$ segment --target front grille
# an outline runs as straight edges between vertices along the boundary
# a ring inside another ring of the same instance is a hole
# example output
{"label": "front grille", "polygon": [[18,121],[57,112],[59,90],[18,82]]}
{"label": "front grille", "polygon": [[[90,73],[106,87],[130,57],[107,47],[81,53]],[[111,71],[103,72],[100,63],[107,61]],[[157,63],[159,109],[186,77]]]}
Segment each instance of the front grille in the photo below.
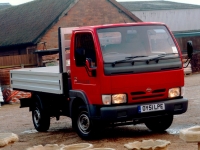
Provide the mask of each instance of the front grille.
{"label": "front grille", "polygon": [[138,95],[145,94],[145,92],[141,91],[137,92],[131,92],[131,95]]}
{"label": "front grille", "polygon": [[165,89],[158,89],[156,90],[155,90],[151,93],[156,93],[165,92],[167,90]]}
{"label": "front grille", "polygon": [[146,99],[159,98],[164,96],[165,94],[166,89],[157,89],[155,90],[151,91],[153,92],[140,91],[132,92],[130,93],[132,97],[132,100]]}
{"label": "front grille", "polygon": [[152,98],[156,98],[164,96],[164,94],[158,94],[158,95],[144,96],[143,96],[132,98],[132,100],[145,99]]}

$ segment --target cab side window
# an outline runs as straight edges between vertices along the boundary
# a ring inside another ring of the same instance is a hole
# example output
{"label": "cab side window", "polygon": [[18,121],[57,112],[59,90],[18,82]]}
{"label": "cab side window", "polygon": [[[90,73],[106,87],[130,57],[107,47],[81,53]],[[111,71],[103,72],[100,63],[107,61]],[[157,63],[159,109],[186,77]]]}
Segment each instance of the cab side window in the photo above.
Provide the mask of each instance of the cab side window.
{"label": "cab side window", "polygon": [[85,62],[87,58],[88,59],[91,61],[91,65],[94,66],[96,66],[96,56],[94,44],[93,38],[91,33],[79,33],[75,35],[75,61],[77,66],[82,67],[80,66],[85,66]]}
{"label": "cab side window", "polygon": [[75,62],[76,66],[80,67],[85,66],[86,57],[85,56],[85,48],[84,50],[83,45],[81,41],[81,35],[80,34],[76,34],[75,39]]}

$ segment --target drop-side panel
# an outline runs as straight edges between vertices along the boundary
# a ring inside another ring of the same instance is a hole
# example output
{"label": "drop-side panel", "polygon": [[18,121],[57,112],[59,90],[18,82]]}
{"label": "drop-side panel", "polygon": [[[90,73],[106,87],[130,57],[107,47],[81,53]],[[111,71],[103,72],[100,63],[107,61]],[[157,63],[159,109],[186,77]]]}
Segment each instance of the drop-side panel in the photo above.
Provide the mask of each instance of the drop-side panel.
{"label": "drop-side panel", "polygon": [[14,88],[24,90],[34,91],[50,93],[59,94],[63,94],[62,74],[58,72],[58,67],[42,67],[38,68],[28,68],[24,69],[12,70],[10,71],[11,81],[11,87]]}

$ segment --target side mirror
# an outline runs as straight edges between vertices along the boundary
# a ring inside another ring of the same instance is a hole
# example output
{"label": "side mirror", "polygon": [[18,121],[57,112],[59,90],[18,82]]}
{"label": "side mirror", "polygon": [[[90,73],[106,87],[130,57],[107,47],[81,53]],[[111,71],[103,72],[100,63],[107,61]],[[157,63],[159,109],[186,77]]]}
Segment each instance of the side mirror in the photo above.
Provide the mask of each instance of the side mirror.
{"label": "side mirror", "polygon": [[188,41],[187,44],[187,54],[189,59],[191,59],[193,54],[193,48],[192,41]]}
{"label": "side mirror", "polygon": [[77,48],[75,51],[75,61],[77,66],[85,66],[86,57],[85,54],[85,50],[82,48]]}
{"label": "side mirror", "polygon": [[87,58],[85,62],[85,66],[89,76],[95,77],[96,75],[96,67],[91,67],[91,59],[89,59]]}

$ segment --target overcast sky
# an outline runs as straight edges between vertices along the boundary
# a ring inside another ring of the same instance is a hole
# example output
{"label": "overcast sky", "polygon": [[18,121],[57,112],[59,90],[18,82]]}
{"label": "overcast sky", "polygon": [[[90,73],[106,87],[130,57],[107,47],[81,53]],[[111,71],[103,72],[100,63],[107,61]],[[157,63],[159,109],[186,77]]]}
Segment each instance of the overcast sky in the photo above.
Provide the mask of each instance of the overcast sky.
{"label": "overcast sky", "polygon": [[22,4],[33,0],[0,0],[0,3],[10,3],[12,5],[17,5]]}
{"label": "overcast sky", "polygon": [[[200,5],[200,1],[198,0],[164,0],[166,1],[170,1],[184,3],[195,4]],[[119,2],[132,1],[153,1],[151,0],[116,0]],[[160,0],[158,0],[158,1],[159,1]]]}
{"label": "overcast sky", "polygon": [[[17,5],[31,1],[33,0],[0,0],[0,3],[10,3],[12,5]],[[200,1],[198,0],[171,0],[169,1],[180,2],[185,3],[196,4],[200,5]],[[147,0],[118,0],[117,1],[121,2],[124,1],[122,2],[127,1],[149,1]]]}

